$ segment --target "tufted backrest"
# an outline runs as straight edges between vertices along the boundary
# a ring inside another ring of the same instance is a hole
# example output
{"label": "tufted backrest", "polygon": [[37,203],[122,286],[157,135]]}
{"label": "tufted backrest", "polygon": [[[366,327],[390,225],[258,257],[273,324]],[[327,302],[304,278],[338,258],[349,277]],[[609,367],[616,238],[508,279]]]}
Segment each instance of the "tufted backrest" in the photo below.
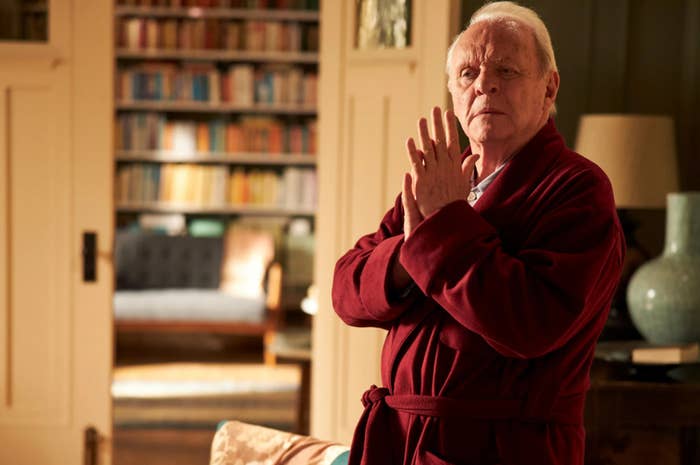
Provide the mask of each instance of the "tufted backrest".
{"label": "tufted backrest", "polygon": [[116,277],[116,286],[117,290],[136,289],[198,288],[209,289],[219,288],[222,252],[222,238],[209,237],[171,236],[119,231],[115,237],[114,258]]}

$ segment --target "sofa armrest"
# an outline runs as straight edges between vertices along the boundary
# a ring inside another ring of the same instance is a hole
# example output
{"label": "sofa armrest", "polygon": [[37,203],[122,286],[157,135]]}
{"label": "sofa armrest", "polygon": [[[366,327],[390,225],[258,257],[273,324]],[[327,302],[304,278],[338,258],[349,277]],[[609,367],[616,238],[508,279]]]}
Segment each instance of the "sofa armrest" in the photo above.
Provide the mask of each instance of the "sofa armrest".
{"label": "sofa armrest", "polygon": [[272,262],[268,268],[266,275],[266,305],[269,311],[279,312],[281,305],[282,281],[283,272],[281,264],[277,262]]}
{"label": "sofa armrest", "polygon": [[227,421],[220,427],[214,437],[211,448],[210,465],[235,465],[243,463],[263,463],[273,465],[339,465],[347,462],[346,458],[349,448],[341,444],[251,424],[235,421]]}

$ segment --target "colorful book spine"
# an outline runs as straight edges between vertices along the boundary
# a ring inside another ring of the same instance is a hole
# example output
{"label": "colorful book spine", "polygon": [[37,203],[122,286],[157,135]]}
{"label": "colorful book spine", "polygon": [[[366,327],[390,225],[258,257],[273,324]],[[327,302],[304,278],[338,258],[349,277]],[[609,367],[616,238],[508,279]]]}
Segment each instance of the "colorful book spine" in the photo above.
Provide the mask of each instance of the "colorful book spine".
{"label": "colorful book spine", "polygon": [[197,206],[222,206],[226,205],[227,184],[229,179],[229,167],[221,165],[171,164],[129,163],[118,166],[115,200],[120,204],[131,205],[141,205],[155,202]]}
{"label": "colorful book spine", "polygon": [[218,119],[207,121],[168,120],[165,115],[158,113],[137,113],[121,113],[115,121],[116,150],[162,150],[184,155],[193,155],[199,152],[212,152],[297,153],[305,153],[312,154],[316,152],[316,122],[313,118],[301,123],[288,123],[281,119],[259,116],[247,116],[234,121]]}
{"label": "colorful book spine", "polygon": [[197,19],[189,19],[175,20],[171,18],[162,19],[125,17],[119,19],[117,26],[117,42],[119,47],[131,50],[240,50],[258,52],[274,52],[279,51],[292,52],[309,51],[318,52],[318,25],[293,22],[249,20]]}
{"label": "colorful book spine", "polygon": [[116,4],[130,6],[141,6],[188,7],[211,8],[226,8],[273,9],[282,9],[319,10],[319,0],[118,0]]}
{"label": "colorful book spine", "polygon": [[274,105],[286,105],[312,107],[316,105],[317,97],[317,73],[304,72],[298,67],[293,66],[278,68],[262,67],[257,69],[251,64],[233,64],[224,73],[211,64],[186,64],[179,66],[166,63],[147,63],[142,65],[119,69],[116,81],[117,86],[116,94],[119,99],[125,101],[153,100],[158,101],[188,101],[205,102],[213,104],[228,103],[244,106],[257,104]]}

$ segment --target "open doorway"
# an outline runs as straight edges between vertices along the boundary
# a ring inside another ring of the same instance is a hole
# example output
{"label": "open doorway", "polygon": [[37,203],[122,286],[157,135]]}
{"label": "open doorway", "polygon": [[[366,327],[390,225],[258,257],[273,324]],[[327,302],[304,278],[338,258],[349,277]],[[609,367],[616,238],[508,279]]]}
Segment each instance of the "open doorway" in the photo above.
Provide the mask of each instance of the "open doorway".
{"label": "open doorway", "polygon": [[310,316],[301,309],[311,290],[316,202],[316,100],[319,17],[318,0],[117,0],[115,7],[115,261],[115,363],[112,389],[114,414],[114,463],[164,463],[185,465],[207,463],[212,438],[220,421],[237,420],[308,434],[308,394],[310,358]]}

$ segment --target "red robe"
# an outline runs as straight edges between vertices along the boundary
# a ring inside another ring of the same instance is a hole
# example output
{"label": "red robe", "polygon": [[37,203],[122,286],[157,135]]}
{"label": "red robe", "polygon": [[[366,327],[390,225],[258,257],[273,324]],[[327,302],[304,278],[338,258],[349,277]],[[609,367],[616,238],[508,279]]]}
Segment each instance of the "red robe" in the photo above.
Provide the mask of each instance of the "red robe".
{"label": "red robe", "polygon": [[[621,270],[624,253],[624,240],[608,178],[596,165],[567,148],[551,119],[507,165],[472,208],[466,200],[454,201],[423,220],[406,242],[403,235],[403,212],[400,196],[375,233],[364,236],[337,262],[332,290],[334,308],[343,321],[352,326],[372,326],[388,329],[382,353],[382,388],[373,388],[363,395],[364,410],[353,439],[350,464],[558,464],[575,465],[583,463],[585,437],[582,413],[596,341],[603,328]],[[418,287],[404,299],[392,297],[388,282],[393,261],[399,259]]]}

